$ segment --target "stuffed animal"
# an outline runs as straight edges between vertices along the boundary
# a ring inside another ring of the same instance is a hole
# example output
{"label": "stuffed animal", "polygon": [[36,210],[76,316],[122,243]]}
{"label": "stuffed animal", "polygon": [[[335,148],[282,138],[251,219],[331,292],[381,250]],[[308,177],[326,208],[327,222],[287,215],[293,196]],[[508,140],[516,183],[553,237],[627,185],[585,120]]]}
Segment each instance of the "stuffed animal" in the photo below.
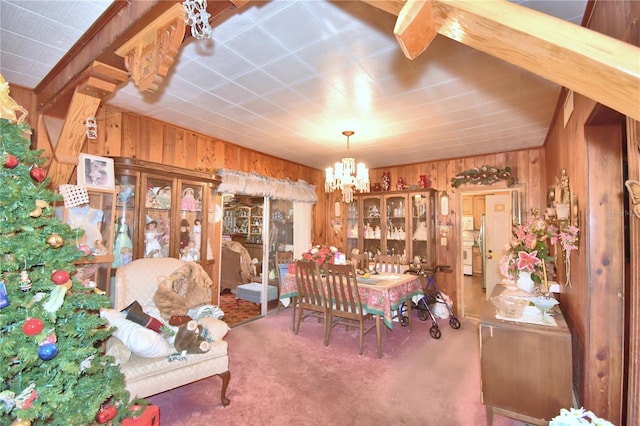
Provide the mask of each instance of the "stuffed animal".
{"label": "stuffed animal", "polygon": [[212,346],[209,344],[203,334],[203,326],[192,320],[180,326],[174,340],[174,346],[177,352],[181,352],[185,351],[190,354],[198,354],[208,352]]}

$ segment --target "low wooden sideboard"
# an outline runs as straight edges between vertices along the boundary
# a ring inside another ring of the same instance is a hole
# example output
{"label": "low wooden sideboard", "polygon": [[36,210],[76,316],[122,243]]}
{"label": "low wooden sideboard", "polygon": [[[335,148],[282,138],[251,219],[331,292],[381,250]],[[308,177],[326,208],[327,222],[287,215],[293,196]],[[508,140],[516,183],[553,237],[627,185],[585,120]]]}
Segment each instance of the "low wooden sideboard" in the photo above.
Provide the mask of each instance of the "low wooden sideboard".
{"label": "low wooden sideboard", "polygon": [[[572,376],[571,335],[560,309],[556,306],[553,315],[557,323],[556,327],[495,319],[495,308],[491,302],[486,301],[482,310],[480,324],[482,399],[487,411],[487,424],[492,425],[494,412],[518,420],[531,424],[545,425],[554,417],[560,414],[560,409],[572,407]],[[498,295],[504,290],[504,286],[498,285],[491,296]]]}

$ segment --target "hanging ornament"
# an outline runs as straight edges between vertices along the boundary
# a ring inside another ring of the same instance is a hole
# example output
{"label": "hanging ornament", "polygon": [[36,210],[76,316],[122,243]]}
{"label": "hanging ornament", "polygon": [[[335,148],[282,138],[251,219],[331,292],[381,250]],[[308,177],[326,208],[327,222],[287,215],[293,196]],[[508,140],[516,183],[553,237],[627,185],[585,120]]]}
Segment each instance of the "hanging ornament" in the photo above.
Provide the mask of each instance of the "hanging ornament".
{"label": "hanging ornament", "polygon": [[22,420],[17,420],[12,423],[11,426],[31,426],[31,422],[27,420],[21,419]]}
{"label": "hanging ornament", "polygon": [[57,285],[61,285],[65,284],[70,280],[70,276],[68,272],[64,270],[57,270],[52,273],[51,278],[53,282]]}
{"label": "hanging ornament", "polygon": [[52,359],[57,355],[58,351],[58,349],[57,344],[50,343],[46,343],[39,347],[38,352],[38,356],[43,360],[47,361]]}
{"label": "hanging ornament", "polygon": [[89,139],[93,140],[97,139],[97,125],[96,118],[92,116],[88,116],[85,121],[86,133],[87,139]]}
{"label": "hanging ornament", "polygon": [[56,334],[52,332],[52,333],[48,335],[40,342],[39,341],[39,345],[42,345],[52,343],[57,343],[57,336]]}
{"label": "hanging ornament", "polygon": [[0,280],[0,308],[3,308],[9,306],[9,301],[8,296],[6,291],[6,287],[4,281]]}
{"label": "hanging ornament", "polygon": [[39,396],[39,395],[35,388],[35,384],[33,382],[27,387],[12,401],[9,403],[13,403],[17,408],[25,410],[31,408],[33,403]]}
{"label": "hanging ornament", "polygon": [[12,154],[4,153],[3,157],[4,159],[4,167],[7,168],[11,169],[15,168],[18,164],[19,163],[17,158]]}
{"label": "hanging ornament", "polygon": [[117,413],[117,409],[114,405],[110,405],[100,409],[96,415],[96,419],[98,423],[103,424],[113,419]]}
{"label": "hanging ornament", "polygon": [[30,216],[34,218],[40,217],[42,214],[42,210],[40,207],[36,207],[34,210],[29,213]]}
{"label": "hanging ornament", "polygon": [[82,251],[83,256],[87,256],[91,254],[91,249],[88,245],[84,244],[80,244],[78,247],[78,249],[81,253]]}
{"label": "hanging ornament", "polygon": [[22,291],[25,292],[29,291],[31,287],[31,281],[29,277],[28,273],[25,269],[20,272],[20,281],[19,286]]}
{"label": "hanging ornament", "polygon": [[37,318],[28,318],[25,322],[22,327],[23,332],[28,336],[34,336],[38,334],[43,330],[44,326],[43,321]]}
{"label": "hanging ornament", "polygon": [[30,175],[36,182],[41,183],[46,177],[46,173],[42,168],[35,166],[30,170]]}
{"label": "hanging ornament", "polygon": [[47,237],[46,242],[50,247],[54,248],[58,248],[64,245],[64,239],[59,235],[55,233],[53,233]]}

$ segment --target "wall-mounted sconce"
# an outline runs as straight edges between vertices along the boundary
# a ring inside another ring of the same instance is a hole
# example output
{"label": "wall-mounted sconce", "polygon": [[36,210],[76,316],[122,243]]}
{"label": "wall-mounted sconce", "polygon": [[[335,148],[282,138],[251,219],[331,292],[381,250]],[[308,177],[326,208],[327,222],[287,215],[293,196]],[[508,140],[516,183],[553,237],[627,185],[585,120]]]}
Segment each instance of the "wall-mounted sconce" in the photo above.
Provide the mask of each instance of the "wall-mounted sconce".
{"label": "wall-mounted sconce", "polygon": [[446,191],[440,192],[439,199],[439,212],[442,217],[438,222],[438,226],[440,233],[441,237],[447,237],[453,225],[452,224],[448,217],[450,213],[450,197]]}
{"label": "wall-mounted sconce", "polygon": [[440,215],[444,216],[448,216],[450,212],[449,204],[450,198],[446,190],[440,193]]}

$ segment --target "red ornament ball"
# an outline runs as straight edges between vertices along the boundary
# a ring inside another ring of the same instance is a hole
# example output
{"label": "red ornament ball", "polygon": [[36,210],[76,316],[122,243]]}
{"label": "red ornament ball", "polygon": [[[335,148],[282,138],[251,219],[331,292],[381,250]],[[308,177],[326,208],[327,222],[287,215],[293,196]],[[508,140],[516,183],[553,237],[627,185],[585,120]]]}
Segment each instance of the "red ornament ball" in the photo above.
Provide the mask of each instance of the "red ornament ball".
{"label": "red ornament ball", "polygon": [[22,327],[23,333],[29,336],[33,336],[38,334],[42,331],[44,327],[44,322],[37,318],[30,318],[25,321]]}
{"label": "red ornament ball", "polygon": [[114,406],[110,405],[103,408],[99,410],[96,416],[96,418],[97,422],[102,424],[107,422],[113,419],[117,413],[117,408]]}
{"label": "red ornament ball", "polygon": [[7,168],[11,169],[15,168],[18,164],[18,159],[12,154],[7,154],[5,158],[4,167]]}
{"label": "red ornament ball", "polygon": [[78,247],[78,249],[81,253],[82,251],[83,256],[87,256],[91,253],[91,249],[88,245],[84,244],[80,244]]}
{"label": "red ornament ball", "polygon": [[43,181],[46,177],[46,173],[42,168],[38,167],[33,167],[30,172],[30,176],[36,181],[39,183]]}
{"label": "red ornament ball", "polygon": [[68,272],[63,270],[58,270],[53,272],[51,278],[54,283],[58,285],[61,285],[66,283],[70,280],[70,276]]}

